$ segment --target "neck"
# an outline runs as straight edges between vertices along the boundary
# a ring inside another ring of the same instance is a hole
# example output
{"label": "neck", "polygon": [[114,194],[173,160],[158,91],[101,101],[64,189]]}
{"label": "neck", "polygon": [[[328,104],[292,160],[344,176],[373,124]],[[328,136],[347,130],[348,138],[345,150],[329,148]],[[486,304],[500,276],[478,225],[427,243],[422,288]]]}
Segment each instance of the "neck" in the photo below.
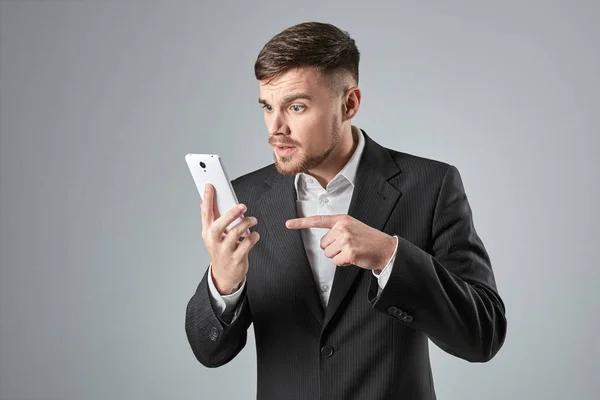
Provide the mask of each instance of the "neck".
{"label": "neck", "polygon": [[357,148],[359,131],[357,127],[350,125],[341,133],[341,141],[336,148],[327,159],[322,162],[318,167],[306,172],[311,175],[325,188],[330,181],[338,174],[347,163]]}

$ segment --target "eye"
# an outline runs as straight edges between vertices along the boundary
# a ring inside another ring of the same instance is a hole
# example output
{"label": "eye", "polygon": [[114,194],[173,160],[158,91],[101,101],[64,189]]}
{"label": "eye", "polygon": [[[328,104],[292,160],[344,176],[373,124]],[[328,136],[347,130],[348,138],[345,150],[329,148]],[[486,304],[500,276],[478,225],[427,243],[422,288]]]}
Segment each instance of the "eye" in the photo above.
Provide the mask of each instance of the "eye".
{"label": "eye", "polygon": [[267,104],[263,104],[262,108],[268,112],[271,112],[272,110],[271,106]]}
{"label": "eye", "polygon": [[294,112],[298,112],[302,111],[305,107],[306,106],[298,105],[292,105],[291,108],[292,108]]}

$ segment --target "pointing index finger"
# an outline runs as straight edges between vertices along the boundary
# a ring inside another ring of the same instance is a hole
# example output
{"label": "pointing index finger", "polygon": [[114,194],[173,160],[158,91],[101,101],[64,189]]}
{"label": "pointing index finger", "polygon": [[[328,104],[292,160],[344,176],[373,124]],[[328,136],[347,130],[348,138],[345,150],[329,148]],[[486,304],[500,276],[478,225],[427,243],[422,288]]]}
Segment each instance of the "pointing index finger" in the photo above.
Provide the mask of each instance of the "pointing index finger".
{"label": "pointing index finger", "polygon": [[289,229],[322,228],[327,228],[331,229],[336,222],[340,219],[341,215],[319,215],[315,216],[291,219],[286,221],[286,227]]}

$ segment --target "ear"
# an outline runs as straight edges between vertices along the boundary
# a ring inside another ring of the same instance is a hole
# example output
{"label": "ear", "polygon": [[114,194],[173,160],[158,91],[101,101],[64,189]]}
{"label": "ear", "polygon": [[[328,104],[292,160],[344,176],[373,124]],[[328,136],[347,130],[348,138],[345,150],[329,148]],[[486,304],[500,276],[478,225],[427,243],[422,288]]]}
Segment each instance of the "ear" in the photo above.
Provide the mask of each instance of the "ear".
{"label": "ear", "polygon": [[343,98],[342,109],[342,120],[344,121],[352,119],[357,113],[360,107],[361,95],[360,89],[354,86],[346,90]]}

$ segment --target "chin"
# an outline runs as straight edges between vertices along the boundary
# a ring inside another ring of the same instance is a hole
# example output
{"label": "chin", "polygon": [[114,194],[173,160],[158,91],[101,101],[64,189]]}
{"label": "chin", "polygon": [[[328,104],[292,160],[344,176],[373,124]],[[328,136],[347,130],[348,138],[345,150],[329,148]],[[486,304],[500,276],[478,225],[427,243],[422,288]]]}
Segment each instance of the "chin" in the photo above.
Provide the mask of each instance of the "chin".
{"label": "chin", "polygon": [[274,156],[274,163],[276,168],[280,174],[285,175],[295,175],[303,171],[301,167],[300,163],[296,162],[290,158],[286,157],[279,158],[274,152],[273,158]]}

